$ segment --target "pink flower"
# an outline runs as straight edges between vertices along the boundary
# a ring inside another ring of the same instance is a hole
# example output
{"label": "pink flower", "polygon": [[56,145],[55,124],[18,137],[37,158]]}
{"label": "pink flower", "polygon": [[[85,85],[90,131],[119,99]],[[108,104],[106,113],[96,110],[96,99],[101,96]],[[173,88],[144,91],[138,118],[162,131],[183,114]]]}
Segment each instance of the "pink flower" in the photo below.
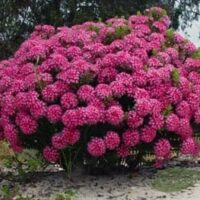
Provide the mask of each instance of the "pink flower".
{"label": "pink flower", "polygon": [[179,55],[176,49],[170,47],[165,50],[165,51],[172,59],[173,60],[179,59],[178,58]]}
{"label": "pink flower", "polygon": [[164,119],[163,115],[159,114],[154,114],[156,115],[152,115],[149,120],[149,125],[155,129],[157,130],[162,128],[164,125]]}
{"label": "pink flower", "polygon": [[197,147],[197,142],[192,138],[188,138],[184,140],[181,147],[181,153],[184,154],[194,154]]}
{"label": "pink flower", "polygon": [[29,135],[35,133],[38,127],[37,121],[34,120],[30,115],[26,114],[21,114],[18,119],[19,126],[21,130],[24,134]]}
{"label": "pink flower", "polygon": [[200,98],[198,97],[199,96],[193,93],[190,93],[187,98],[187,100],[190,106],[190,108],[192,111],[196,111],[198,109],[200,102]]}
{"label": "pink flower", "polygon": [[145,86],[147,82],[147,75],[145,71],[141,70],[137,71],[133,74],[132,78],[133,76],[133,82],[138,86]]}
{"label": "pink flower", "polygon": [[179,126],[177,132],[182,138],[187,138],[192,136],[193,134],[193,130],[190,124],[190,123],[189,119],[185,118],[181,118],[179,122]]}
{"label": "pink flower", "polygon": [[90,105],[91,106],[87,106],[84,110],[84,122],[87,124],[95,124],[100,121],[101,117],[101,113],[99,109],[97,107]]}
{"label": "pink flower", "polygon": [[62,132],[63,136],[63,138],[64,142],[68,145],[73,145],[79,141],[80,137],[80,131],[76,129],[72,129],[68,130],[69,129],[64,128]]}
{"label": "pink flower", "polygon": [[194,115],[195,122],[199,124],[200,122],[200,108],[198,108]]}
{"label": "pink flower", "polygon": [[99,84],[100,83],[109,83],[115,80],[115,78],[117,74],[117,70],[113,68],[112,68],[108,67],[110,68],[105,68],[101,71],[100,72],[98,75]]}
{"label": "pink flower", "polygon": [[179,127],[179,121],[180,123],[179,119],[180,118],[176,115],[172,113],[173,114],[168,115],[166,119],[166,127],[168,131],[176,132],[177,131]]}
{"label": "pink flower", "polygon": [[11,144],[10,146],[13,151],[13,152],[18,153],[22,153],[23,151],[23,147],[21,145],[17,144]]}
{"label": "pink flower", "polygon": [[124,87],[123,83],[115,81],[114,81],[110,83],[110,85],[112,92],[114,96],[119,97],[123,96],[125,94],[126,90],[125,85]]}
{"label": "pink flower", "polygon": [[155,139],[156,135],[156,129],[149,126],[147,126],[143,128],[141,132],[141,141],[145,142],[146,143],[150,143],[151,142]]}
{"label": "pink flower", "polygon": [[52,105],[47,108],[47,118],[48,118],[50,122],[54,123],[60,121],[62,116],[62,110],[60,106],[55,104],[56,105]]}
{"label": "pink flower", "polygon": [[135,109],[139,116],[140,115],[142,117],[143,117],[150,113],[151,109],[151,106],[148,100],[144,98],[142,99],[138,99],[136,102]]}
{"label": "pink flower", "polygon": [[155,164],[154,163],[155,168],[160,169],[162,169],[164,165],[164,159],[156,159]]}
{"label": "pink flower", "polygon": [[68,69],[68,70],[61,72],[57,75],[57,79],[60,80],[64,81],[66,84],[70,84],[77,83],[79,82],[79,78],[80,74],[77,70],[73,69]]}
{"label": "pink flower", "polygon": [[161,158],[159,157],[164,158],[165,158],[169,156],[171,150],[171,146],[168,140],[166,139],[161,139],[155,144],[154,148],[154,152],[156,156],[156,157]]}
{"label": "pink flower", "polygon": [[58,161],[59,157],[59,153],[55,148],[48,146],[46,146],[43,150],[43,156],[47,161],[52,162],[54,163]]}
{"label": "pink flower", "polygon": [[157,21],[153,23],[153,27],[155,27],[159,32],[163,32],[167,30],[168,27],[162,22],[161,21]]}
{"label": "pink flower", "polygon": [[170,89],[169,87],[168,94],[167,92],[170,103],[174,103],[175,104],[179,103],[182,99],[182,94],[179,89],[175,87],[171,87]]}
{"label": "pink flower", "polygon": [[117,125],[121,122],[122,122],[124,115],[124,113],[121,107],[117,106],[111,106],[106,112],[106,118],[108,122],[109,123],[113,125]]}
{"label": "pink flower", "polygon": [[126,146],[122,144],[118,149],[117,152],[118,157],[123,158],[124,158],[130,155],[130,154],[129,150],[130,151],[129,147]]}
{"label": "pink flower", "polygon": [[182,43],[186,40],[178,33],[174,33],[174,41],[177,43]]}
{"label": "pink flower", "polygon": [[187,54],[191,54],[197,51],[197,47],[191,42],[187,42],[184,46],[185,47],[183,47]]}
{"label": "pink flower", "polygon": [[92,100],[93,97],[94,99],[94,88],[92,86],[88,85],[85,85],[81,86],[77,92],[79,98],[83,101],[88,102]]}
{"label": "pink flower", "polygon": [[63,108],[67,109],[71,109],[76,107],[78,104],[78,100],[75,94],[71,92],[67,92],[69,93],[66,93],[62,96],[60,101]]}
{"label": "pink flower", "polygon": [[98,84],[98,85],[95,89],[96,95],[101,99],[107,98],[112,96],[112,91],[109,85],[105,84]]}
{"label": "pink flower", "polygon": [[35,103],[31,105],[30,110],[30,112],[34,119],[38,120],[40,118],[45,116],[46,114],[46,106],[44,102],[40,101],[36,101]]}
{"label": "pink flower", "polygon": [[69,128],[73,128],[81,124],[81,117],[82,117],[84,116],[79,116],[78,113],[79,113],[77,109],[73,110],[67,110],[62,116],[62,121],[65,126]]}
{"label": "pink flower", "polygon": [[137,99],[149,99],[150,97],[149,92],[146,90],[142,88],[137,88],[139,87],[135,88],[134,93],[134,98]]}
{"label": "pink flower", "polygon": [[191,114],[190,106],[187,101],[182,101],[177,105],[176,110],[176,112],[179,117],[185,118],[189,118]]}
{"label": "pink flower", "polygon": [[107,149],[111,150],[116,149],[119,145],[120,141],[120,137],[119,137],[118,133],[117,133],[113,131],[108,131],[105,137],[104,136],[104,141]]}
{"label": "pink flower", "polygon": [[129,147],[133,147],[137,145],[139,142],[139,135],[137,131],[131,130],[127,130],[127,131],[123,133],[122,137],[125,145]]}
{"label": "pink flower", "polygon": [[180,90],[181,91],[183,95],[187,96],[191,91],[191,85],[190,81],[186,78],[185,77],[181,77],[179,82],[179,86]]}
{"label": "pink flower", "polygon": [[128,114],[128,119],[127,123],[130,128],[137,128],[143,124],[143,118],[138,115],[135,111],[130,111]]}
{"label": "pink flower", "polygon": [[99,157],[104,155],[106,151],[106,147],[103,139],[95,137],[96,138],[93,138],[88,142],[87,149],[90,155],[91,155],[95,157]]}
{"label": "pink flower", "polygon": [[17,144],[18,138],[17,131],[13,125],[9,124],[7,124],[4,128],[4,136],[7,141],[11,144]]}
{"label": "pink flower", "polygon": [[62,133],[60,133],[53,135],[53,137],[51,138],[51,142],[54,148],[55,147],[57,149],[61,149],[65,148],[68,144],[67,143],[65,139],[64,141],[64,137]]}
{"label": "pink flower", "polygon": [[49,85],[45,87],[42,92],[42,95],[45,101],[50,102],[55,100],[59,95],[59,93],[57,87],[54,85]]}

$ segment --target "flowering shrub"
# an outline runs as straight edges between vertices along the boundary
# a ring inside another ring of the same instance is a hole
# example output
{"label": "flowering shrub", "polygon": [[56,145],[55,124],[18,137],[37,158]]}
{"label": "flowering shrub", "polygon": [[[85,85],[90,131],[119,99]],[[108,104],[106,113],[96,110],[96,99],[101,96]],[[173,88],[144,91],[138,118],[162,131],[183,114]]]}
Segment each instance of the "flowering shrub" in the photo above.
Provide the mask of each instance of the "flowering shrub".
{"label": "flowering shrub", "polygon": [[25,148],[34,148],[39,150],[47,161],[60,164],[69,170],[75,164],[98,166],[116,166],[125,161],[136,160],[147,153],[153,153],[156,158],[156,166],[160,167],[166,160],[170,159],[172,150],[176,150],[182,153],[195,155],[199,153],[199,145],[195,139],[200,121],[200,51],[190,42],[169,28],[170,20],[163,9],[155,7],[145,11],[143,15],[131,15],[128,20],[123,18],[112,18],[103,23],[88,22],[70,27],[63,27],[55,28],[49,25],[37,26],[29,39],[23,43],[13,57],[0,63],[0,138],[8,141],[12,149],[16,152],[20,152]]}

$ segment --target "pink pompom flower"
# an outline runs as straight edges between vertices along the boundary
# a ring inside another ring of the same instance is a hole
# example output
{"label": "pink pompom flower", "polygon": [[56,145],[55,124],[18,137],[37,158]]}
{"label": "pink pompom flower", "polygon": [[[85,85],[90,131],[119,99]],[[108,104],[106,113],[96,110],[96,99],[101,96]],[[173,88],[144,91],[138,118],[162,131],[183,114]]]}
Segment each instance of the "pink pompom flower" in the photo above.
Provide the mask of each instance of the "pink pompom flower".
{"label": "pink pompom flower", "polygon": [[47,118],[48,118],[50,122],[54,123],[60,121],[62,116],[62,110],[60,106],[58,105],[52,105],[48,107],[47,110]]}
{"label": "pink pompom flower", "polygon": [[122,122],[124,115],[124,113],[121,107],[119,106],[111,106],[106,112],[106,118],[108,122],[109,123],[113,125],[117,125],[121,122]]}
{"label": "pink pompom flower", "polygon": [[96,138],[93,138],[88,142],[87,149],[90,155],[91,155],[95,157],[99,157],[104,155],[106,151],[106,147],[103,139],[95,137]]}
{"label": "pink pompom flower", "polygon": [[46,146],[43,150],[43,157],[48,161],[54,163],[58,161],[59,159],[59,153],[55,148],[48,146]]}
{"label": "pink pompom flower", "polygon": [[155,143],[154,150],[156,157],[160,158],[161,156],[161,158],[165,158],[169,156],[170,154],[171,149],[171,145],[169,141],[166,139],[160,139],[159,141]]}
{"label": "pink pompom flower", "polygon": [[119,137],[118,133],[117,133],[113,131],[108,131],[105,137],[104,136],[104,141],[107,149],[111,150],[116,149],[119,145],[120,141],[120,137]]}
{"label": "pink pompom flower", "polygon": [[137,145],[139,142],[139,133],[137,131],[131,130],[127,130],[127,131],[123,133],[122,137],[125,145],[129,147],[133,147]]}

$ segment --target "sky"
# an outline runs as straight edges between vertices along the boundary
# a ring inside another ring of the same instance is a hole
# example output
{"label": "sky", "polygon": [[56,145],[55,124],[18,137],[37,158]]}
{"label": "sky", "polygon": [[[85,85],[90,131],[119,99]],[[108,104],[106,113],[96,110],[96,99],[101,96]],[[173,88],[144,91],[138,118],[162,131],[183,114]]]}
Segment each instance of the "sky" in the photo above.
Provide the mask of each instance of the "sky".
{"label": "sky", "polygon": [[182,33],[180,34],[182,35],[186,38],[187,38],[191,41],[198,47],[200,47],[200,36],[199,38],[200,34],[200,19],[199,21],[195,21],[193,22],[191,27],[186,28],[184,31],[179,29],[178,32]]}

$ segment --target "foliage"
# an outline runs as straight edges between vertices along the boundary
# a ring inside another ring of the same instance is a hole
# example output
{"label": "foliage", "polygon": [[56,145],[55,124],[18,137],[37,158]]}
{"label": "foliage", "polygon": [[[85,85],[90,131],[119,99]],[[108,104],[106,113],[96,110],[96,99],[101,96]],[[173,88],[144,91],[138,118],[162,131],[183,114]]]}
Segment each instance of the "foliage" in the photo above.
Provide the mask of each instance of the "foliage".
{"label": "foliage", "polygon": [[56,196],[55,200],[73,200],[74,198],[75,192],[72,190],[68,190],[65,192],[61,193],[57,193]]}
{"label": "foliage", "polygon": [[177,192],[188,188],[194,186],[195,183],[200,180],[200,174],[199,170],[183,168],[175,167],[177,168],[171,168],[163,170],[158,171],[154,178],[151,182],[152,187],[160,191],[165,192]]}
{"label": "foliage", "polygon": [[[1,168],[6,168],[7,170],[7,172],[1,172],[1,178],[10,181],[14,181],[19,182],[25,180],[28,173],[31,173],[45,168],[46,165],[43,159],[42,158],[40,153],[36,150],[27,149],[23,150],[24,151],[19,154],[20,153],[14,153],[12,150],[8,151],[9,147],[7,143],[4,142],[1,146],[1,148],[4,148],[4,152],[10,152],[3,155],[1,155],[0,158],[0,164]],[[15,173],[10,173],[13,172]]]}

